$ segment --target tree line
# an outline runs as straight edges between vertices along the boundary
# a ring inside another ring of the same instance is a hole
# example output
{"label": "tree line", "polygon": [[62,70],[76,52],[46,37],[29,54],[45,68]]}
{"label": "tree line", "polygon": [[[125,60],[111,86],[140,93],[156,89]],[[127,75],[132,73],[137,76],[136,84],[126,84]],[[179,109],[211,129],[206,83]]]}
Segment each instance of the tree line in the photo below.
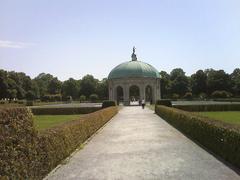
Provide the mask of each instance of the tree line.
{"label": "tree line", "polygon": [[169,75],[166,71],[160,71],[161,79],[161,91],[163,98],[171,98],[175,99],[180,98],[193,98],[193,97],[202,99],[209,98],[219,98],[236,97],[240,97],[240,68],[233,69],[235,70],[230,74],[227,73],[223,70],[205,69],[207,70],[199,70],[190,76],[186,76],[185,72],[180,68],[176,68],[171,71]]}
{"label": "tree line", "polygon": [[[0,70],[0,99],[26,99],[31,100],[40,99],[43,101],[56,101],[65,100],[70,97],[74,100],[82,100],[82,101],[91,99],[98,100],[108,99],[108,83],[107,78],[100,80],[91,75],[87,75],[78,80],[71,78],[65,81],[61,81],[56,77],[50,74],[42,73],[32,79],[23,72],[19,72]],[[182,98],[191,98],[193,97],[202,99],[212,97],[240,97],[240,69],[236,68],[230,75],[223,70],[215,70],[213,69],[199,70],[190,76],[187,76],[182,68],[177,68],[168,73],[165,71],[160,71],[161,81],[161,90],[162,98],[171,98],[175,99]]]}
{"label": "tree line", "polygon": [[18,100],[24,99],[31,100],[40,99],[43,101],[56,101],[67,100],[69,97],[74,100],[87,100],[91,98],[95,100],[99,99],[103,100],[104,99],[108,99],[108,86],[106,78],[99,80],[95,78],[91,75],[87,75],[82,78],[78,80],[71,78],[65,81],[61,81],[56,77],[50,74],[42,73],[36,77],[32,79],[23,72],[19,72],[0,70],[0,99],[20,99]]}

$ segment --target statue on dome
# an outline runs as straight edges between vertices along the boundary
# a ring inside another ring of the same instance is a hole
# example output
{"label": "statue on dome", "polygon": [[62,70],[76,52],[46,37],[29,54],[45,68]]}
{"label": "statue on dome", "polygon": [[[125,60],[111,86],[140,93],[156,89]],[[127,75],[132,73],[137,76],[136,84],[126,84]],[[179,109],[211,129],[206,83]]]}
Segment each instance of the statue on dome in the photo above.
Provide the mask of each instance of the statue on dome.
{"label": "statue on dome", "polygon": [[132,61],[137,61],[137,57],[135,53],[136,47],[135,49],[135,45],[133,48],[133,52],[131,58],[132,56]]}

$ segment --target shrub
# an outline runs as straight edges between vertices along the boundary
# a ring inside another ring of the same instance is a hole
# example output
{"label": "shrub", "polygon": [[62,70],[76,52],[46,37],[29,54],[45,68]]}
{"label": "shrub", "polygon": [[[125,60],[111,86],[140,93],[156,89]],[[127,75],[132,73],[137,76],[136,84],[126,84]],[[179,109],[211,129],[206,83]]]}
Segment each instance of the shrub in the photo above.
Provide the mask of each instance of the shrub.
{"label": "shrub", "polygon": [[105,100],[104,102],[103,100],[102,107],[102,108],[106,108],[112,106],[116,106],[116,102],[114,101],[109,100]]}
{"label": "shrub", "polygon": [[184,96],[183,97],[184,99],[188,99],[188,100],[192,99],[192,93],[190,92],[186,92]]}
{"label": "shrub", "polygon": [[32,107],[31,110],[34,115],[62,115],[79,114],[84,114],[91,113],[97,111],[101,109],[101,107]]}
{"label": "shrub", "polygon": [[30,100],[27,100],[26,102],[26,106],[33,106],[34,104],[34,102]]}
{"label": "shrub", "polygon": [[90,97],[91,102],[96,102],[98,99],[98,95],[96,94],[91,94]]}
{"label": "shrub", "polygon": [[6,179],[41,179],[67,157],[77,148],[117,113],[117,107],[111,107],[89,114],[81,116],[79,120],[70,121],[58,125],[45,131],[38,132],[34,129],[31,111],[25,108],[15,108],[1,109],[0,112],[0,179],[2,177]]}
{"label": "shrub", "polygon": [[35,144],[37,136],[37,132],[33,127],[32,113],[26,108],[5,108],[0,110],[0,178],[6,176],[6,179],[28,179],[23,177],[29,177],[28,173],[34,173],[34,165],[37,161],[36,156],[36,151]]}
{"label": "shrub", "polygon": [[167,106],[172,107],[172,105],[171,100],[165,99],[160,99],[162,100],[157,100],[156,103],[156,105],[163,105]]}
{"label": "shrub", "polygon": [[172,93],[172,99],[176,100],[179,99],[180,96],[178,94],[174,93],[173,95]]}
{"label": "shrub", "polygon": [[30,90],[30,92],[29,90],[26,94],[26,99],[28,100],[32,100],[36,99],[35,93],[34,92]]}
{"label": "shrub", "polygon": [[80,102],[86,101],[86,96],[85,95],[81,95],[80,98]]}
{"label": "shrub", "polygon": [[49,102],[62,101],[62,97],[61,94],[57,94],[53,95],[45,95],[40,99],[45,102]]}
{"label": "shrub", "polygon": [[175,108],[187,111],[197,112],[202,111],[240,111],[240,104],[207,104],[203,105],[174,105]]}
{"label": "shrub", "polygon": [[25,100],[18,100],[18,104],[25,104]]}
{"label": "shrub", "polygon": [[204,146],[224,159],[228,161],[239,168],[240,166],[240,127],[220,121],[215,120],[204,117],[188,112],[164,106],[158,106],[155,108],[155,112],[169,123],[184,133]]}
{"label": "shrub", "polygon": [[210,95],[214,98],[224,98],[231,97],[231,93],[230,93],[226,91],[215,91]]}

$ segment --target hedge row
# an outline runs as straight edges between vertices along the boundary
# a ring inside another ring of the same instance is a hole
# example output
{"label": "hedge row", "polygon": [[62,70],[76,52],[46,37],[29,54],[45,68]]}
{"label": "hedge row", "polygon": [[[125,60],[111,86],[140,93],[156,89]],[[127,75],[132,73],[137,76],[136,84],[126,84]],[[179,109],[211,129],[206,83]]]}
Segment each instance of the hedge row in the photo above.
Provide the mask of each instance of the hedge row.
{"label": "hedge row", "polygon": [[7,109],[5,108],[0,110],[0,178],[13,179],[41,179],[60,163],[63,160],[67,157],[95,132],[114,116],[117,112],[117,107],[110,107],[99,111],[81,116],[79,120],[70,121],[51,128],[46,131],[37,132],[33,126],[32,114],[30,110],[25,108],[15,108]]}
{"label": "hedge row", "polygon": [[34,115],[61,115],[78,114],[86,114],[91,113],[97,111],[101,109],[101,107],[32,107],[31,110]]}
{"label": "hedge row", "polygon": [[173,107],[172,106],[171,100],[167,99],[160,99],[162,100],[157,100],[156,103],[156,105],[164,105],[169,107]]}
{"label": "hedge row", "polygon": [[184,111],[177,109],[164,106],[156,106],[155,111],[156,113],[172,125],[187,135],[201,144],[207,148],[227,161],[240,168],[240,127],[230,124],[204,117],[202,117],[196,114]]}
{"label": "hedge row", "polygon": [[103,100],[102,107],[103,108],[108,108],[106,107],[116,106],[116,102],[111,100],[105,100],[104,102]]}
{"label": "hedge row", "polygon": [[206,104],[202,105],[173,105],[173,107],[186,111],[196,112],[205,111],[240,111],[240,104]]}

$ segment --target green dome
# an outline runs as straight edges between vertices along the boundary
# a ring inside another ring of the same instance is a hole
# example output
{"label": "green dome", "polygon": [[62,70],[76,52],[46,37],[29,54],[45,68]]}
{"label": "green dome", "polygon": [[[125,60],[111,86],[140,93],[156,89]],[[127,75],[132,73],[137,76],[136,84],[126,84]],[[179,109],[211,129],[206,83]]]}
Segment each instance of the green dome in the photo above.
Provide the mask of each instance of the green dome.
{"label": "green dome", "polygon": [[128,61],[130,62],[125,62],[115,67],[110,73],[108,77],[108,79],[124,78],[135,77],[145,77],[156,78],[160,78],[159,72],[152,66],[146,63],[139,61]]}

